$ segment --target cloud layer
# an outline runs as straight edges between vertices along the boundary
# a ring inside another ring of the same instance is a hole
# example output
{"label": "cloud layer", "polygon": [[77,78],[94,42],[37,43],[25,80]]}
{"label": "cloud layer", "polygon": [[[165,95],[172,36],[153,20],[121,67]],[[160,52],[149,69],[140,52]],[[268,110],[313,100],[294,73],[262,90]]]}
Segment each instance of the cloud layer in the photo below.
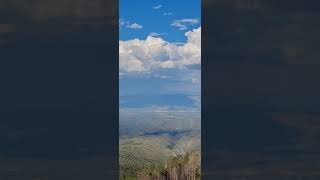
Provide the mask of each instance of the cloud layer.
{"label": "cloud layer", "polygon": [[181,45],[177,45],[176,43],[171,43],[166,41],[160,37],[157,37],[149,35],[145,40],[136,39],[125,41],[119,41],[120,74],[143,73],[150,73],[154,71],[158,71],[166,69],[181,69],[179,70],[188,69],[200,65],[201,59],[201,27],[198,28],[184,33],[187,38],[187,42]]}

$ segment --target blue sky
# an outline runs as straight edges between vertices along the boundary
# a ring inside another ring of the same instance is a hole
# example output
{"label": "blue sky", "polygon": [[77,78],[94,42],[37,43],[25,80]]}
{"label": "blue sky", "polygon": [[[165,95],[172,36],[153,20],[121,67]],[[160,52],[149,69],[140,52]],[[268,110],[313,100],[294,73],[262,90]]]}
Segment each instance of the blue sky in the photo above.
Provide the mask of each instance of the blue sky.
{"label": "blue sky", "polygon": [[120,106],[134,106],[138,107],[151,106],[181,106],[192,107],[199,104],[201,81],[201,71],[200,67],[201,57],[201,0],[195,0],[181,1],[167,0],[120,0],[120,17],[119,21],[120,31],[119,51],[120,65],[119,73],[120,79]]}
{"label": "blue sky", "polygon": [[177,0],[120,0],[120,19],[125,22],[129,22],[130,24],[137,23],[143,27],[140,29],[120,28],[120,40],[127,40],[135,38],[146,38],[150,33],[154,32],[162,35],[162,37],[171,42],[185,42],[186,39],[184,35],[183,30],[179,30],[179,28],[175,27],[171,24],[178,20],[189,19],[196,19],[200,22],[193,25],[188,28],[197,27],[200,25],[201,17],[201,0],[189,0],[185,1]]}

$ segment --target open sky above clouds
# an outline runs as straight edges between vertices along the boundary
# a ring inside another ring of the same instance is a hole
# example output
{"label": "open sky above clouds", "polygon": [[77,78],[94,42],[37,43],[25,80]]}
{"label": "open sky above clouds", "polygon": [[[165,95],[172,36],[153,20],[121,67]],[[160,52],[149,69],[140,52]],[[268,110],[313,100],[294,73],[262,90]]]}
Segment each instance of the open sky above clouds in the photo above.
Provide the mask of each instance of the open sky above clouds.
{"label": "open sky above clouds", "polygon": [[127,0],[120,0],[120,17],[119,21],[120,31],[119,51],[120,101],[120,105],[126,107],[168,106],[199,106],[200,89],[201,85],[200,77],[201,51],[201,24],[200,14],[201,6],[199,0],[181,1],[157,0],[139,0],[135,1]]}

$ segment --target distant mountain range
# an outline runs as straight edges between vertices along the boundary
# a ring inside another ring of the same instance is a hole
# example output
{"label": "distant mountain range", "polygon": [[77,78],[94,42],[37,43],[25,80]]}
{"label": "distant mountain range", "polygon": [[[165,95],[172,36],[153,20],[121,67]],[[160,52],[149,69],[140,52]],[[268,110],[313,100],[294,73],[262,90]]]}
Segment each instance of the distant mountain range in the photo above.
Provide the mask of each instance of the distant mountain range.
{"label": "distant mountain range", "polygon": [[172,94],[152,95],[147,95],[140,94],[136,95],[126,95],[120,96],[120,107],[138,108],[154,106],[173,106],[192,107],[197,107],[199,103],[197,100],[197,96],[193,96],[182,94]]}

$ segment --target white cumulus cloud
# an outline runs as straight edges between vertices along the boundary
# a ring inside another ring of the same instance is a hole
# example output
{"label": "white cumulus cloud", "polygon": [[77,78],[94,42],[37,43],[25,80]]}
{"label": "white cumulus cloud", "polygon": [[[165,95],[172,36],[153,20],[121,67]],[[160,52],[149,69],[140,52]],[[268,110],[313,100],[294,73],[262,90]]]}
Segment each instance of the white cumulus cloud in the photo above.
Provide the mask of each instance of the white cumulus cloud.
{"label": "white cumulus cloud", "polygon": [[141,29],[144,27],[142,25],[135,23],[132,24],[127,26],[127,28],[134,29]]}
{"label": "white cumulus cloud", "polygon": [[195,18],[193,19],[186,19],[174,20],[171,24],[171,26],[178,28],[180,30],[187,30],[188,28],[196,25],[199,24],[200,20],[199,22],[199,19]]}
{"label": "white cumulus cloud", "polygon": [[136,39],[125,41],[119,41],[119,45],[120,73],[124,74],[137,73],[148,73],[165,69],[187,69],[195,65],[200,65],[201,61],[201,27],[197,28],[187,32],[184,34],[187,38],[187,42],[183,44],[179,45],[165,41],[162,37],[154,36],[149,35],[145,40]]}
{"label": "white cumulus cloud", "polygon": [[152,32],[148,35],[155,37],[158,37],[166,35],[168,33],[160,33]]}
{"label": "white cumulus cloud", "polygon": [[143,27],[143,26],[137,23],[130,23],[130,21],[127,21],[121,18],[119,20],[119,28],[121,29],[125,27],[125,28],[132,29],[142,29]]}
{"label": "white cumulus cloud", "polygon": [[155,6],[152,8],[156,10],[162,8],[164,6],[160,5],[156,5],[158,6]]}

